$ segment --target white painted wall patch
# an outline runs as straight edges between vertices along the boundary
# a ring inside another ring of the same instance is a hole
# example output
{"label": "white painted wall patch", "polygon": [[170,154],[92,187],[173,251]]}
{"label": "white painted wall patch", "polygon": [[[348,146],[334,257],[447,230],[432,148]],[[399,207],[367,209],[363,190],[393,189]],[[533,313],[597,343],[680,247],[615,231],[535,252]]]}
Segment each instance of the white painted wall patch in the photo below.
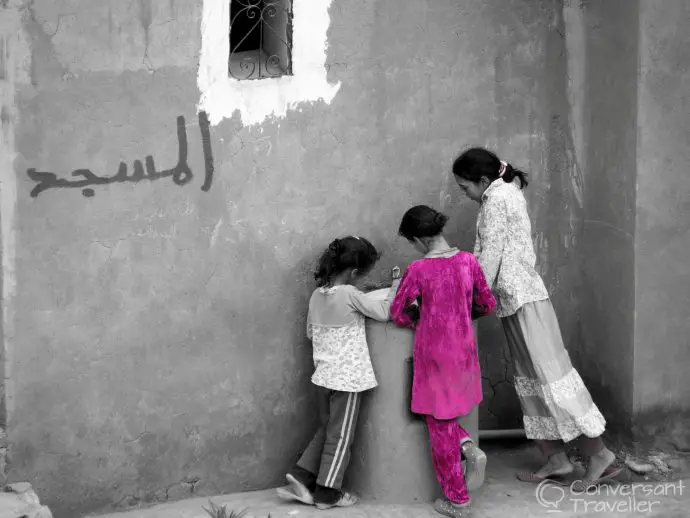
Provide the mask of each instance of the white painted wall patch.
{"label": "white painted wall patch", "polygon": [[294,109],[299,103],[323,101],[330,104],[340,88],[340,82],[333,84],[328,83],[326,66],[327,34],[330,23],[328,12],[332,0],[293,0],[292,75],[254,80],[239,81],[229,76],[228,63],[230,48],[229,34],[230,18],[230,0],[204,0],[201,30],[202,44],[198,76],[198,85],[202,95],[197,109],[207,111],[211,125],[216,125],[225,118],[230,118],[238,109],[244,126],[259,124],[271,116],[284,117],[289,109]]}

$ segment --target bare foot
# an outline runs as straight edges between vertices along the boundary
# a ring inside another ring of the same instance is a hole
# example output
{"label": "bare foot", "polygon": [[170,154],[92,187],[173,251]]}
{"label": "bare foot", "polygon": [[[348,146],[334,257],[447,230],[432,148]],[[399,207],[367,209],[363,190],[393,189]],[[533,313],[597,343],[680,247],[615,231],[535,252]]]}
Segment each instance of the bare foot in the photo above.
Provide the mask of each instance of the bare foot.
{"label": "bare foot", "polygon": [[615,461],[615,454],[605,447],[602,451],[590,457],[584,480],[594,481],[599,479],[607,468]]}
{"label": "bare foot", "polygon": [[537,477],[546,478],[552,476],[564,476],[573,472],[574,468],[565,452],[550,456],[546,464],[535,473]]}

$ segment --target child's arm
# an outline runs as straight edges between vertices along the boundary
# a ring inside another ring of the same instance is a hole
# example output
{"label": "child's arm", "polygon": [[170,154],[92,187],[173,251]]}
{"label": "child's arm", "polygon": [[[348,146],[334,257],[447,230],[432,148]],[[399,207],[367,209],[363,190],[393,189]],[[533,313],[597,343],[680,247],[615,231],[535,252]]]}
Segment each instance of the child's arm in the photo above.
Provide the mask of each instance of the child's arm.
{"label": "child's arm", "polygon": [[387,297],[383,301],[375,300],[370,296],[358,290],[352,290],[351,295],[351,303],[353,308],[365,316],[380,321],[388,321],[390,318],[390,311],[391,303],[396,293],[401,279],[394,279],[388,293]]}
{"label": "child's arm", "polygon": [[421,293],[418,286],[413,269],[408,268],[402,278],[399,289],[391,306],[391,318],[398,326],[402,327],[415,328],[414,311],[409,309],[417,300]]}
{"label": "child's arm", "polygon": [[418,321],[420,317],[421,310],[420,309],[420,299],[418,298],[410,303],[404,311],[410,318],[415,325]]}
{"label": "child's arm", "polygon": [[474,320],[486,316],[494,312],[496,307],[496,300],[485,278],[484,274],[478,261],[474,257],[472,261],[473,279],[473,287],[472,318]]}
{"label": "child's arm", "polygon": [[309,310],[308,312],[306,325],[307,337],[310,340],[312,340],[312,334],[311,323],[312,325],[311,318],[311,311]]}
{"label": "child's arm", "polygon": [[504,199],[499,199],[488,201],[485,209],[483,226],[480,231],[481,249],[477,255],[477,258],[483,271],[485,279],[489,286],[493,286],[496,280],[501,262],[507,231],[507,208]]}

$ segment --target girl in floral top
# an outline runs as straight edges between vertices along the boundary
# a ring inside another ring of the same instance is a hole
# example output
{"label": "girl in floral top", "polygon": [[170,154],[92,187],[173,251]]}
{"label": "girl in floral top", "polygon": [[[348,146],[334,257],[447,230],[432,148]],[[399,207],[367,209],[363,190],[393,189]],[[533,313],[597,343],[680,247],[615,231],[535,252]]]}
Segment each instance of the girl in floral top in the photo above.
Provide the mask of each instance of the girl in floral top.
{"label": "girl in floral top", "polygon": [[562,444],[576,440],[581,451],[589,460],[585,480],[578,484],[582,486],[612,478],[621,471],[611,468],[616,456],[602,443],[601,436],[605,429],[605,420],[595,404],[576,369],[572,365],[563,342],[558,322],[546,288],[535,267],[536,260],[525,198],[522,191],[528,184],[525,173],[500,160],[496,155],[482,148],[473,148],[463,153],[454,163],[453,170],[457,183],[470,199],[480,203],[475,249],[475,253],[498,302],[496,315],[501,318],[515,371],[514,385],[522,407],[526,437],[536,440],[549,462],[536,472],[519,472],[518,479],[537,483],[547,479],[558,479],[573,472],[573,467]]}
{"label": "girl in floral top", "polygon": [[355,495],[341,490],[343,478],[350,460],[350,452],[360,408],[361,394],[377,386],[377,382],[370,358],[365,332],[365,317],[387,322],[390,317],[390,305],[399,283],[399,269],[394,269],[392,286],[386,299],[382,301],[373,299],[352,285],[369,272],[379,258],[378,250],[365,238],[353,236],[333,241],[322,255],[315,276],[319,286],[311,296],[307,321],[307,336],[312,340],[315,371],[311,380],[316,387],[320,419],[320,427],[298,462],[286,476],[288,486],[277,490],[281,497],[300,501],[318,508],[346,507],[356,504],[358,499]]}
{"label": "girl in floral top", "polygon": [[[495,308],[496,302],[474,255],[450,247],[442,233],[448,217],[427,206],[415,206],[402,217],[399,231],[424,258],[413,262],[406,270],[391,308],[391,316],[397,325],[415,328],[413,364],[412,412],[425,415],[428,426],[434,470],[445,497],[436,501],[434,507],[437,512],[450,517],[463,516],[470,502],[468,491],[482,484],[486,457],[471,441],[461,422],[482,401],[482,385],[476,340],[471,319],[490,314]],[[468,465],[467,486],[463,474],[461,457],[464,452]],[[410,307],[418,307],[418,320],[410,317]]]}

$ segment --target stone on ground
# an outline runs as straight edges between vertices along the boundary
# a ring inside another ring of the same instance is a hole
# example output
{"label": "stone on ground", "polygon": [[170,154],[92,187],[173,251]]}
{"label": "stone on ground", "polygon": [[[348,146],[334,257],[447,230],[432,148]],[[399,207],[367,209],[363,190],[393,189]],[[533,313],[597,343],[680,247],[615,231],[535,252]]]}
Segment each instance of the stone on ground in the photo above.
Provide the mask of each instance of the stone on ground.
{"label": "stone on ground", "polygon": [[49,508],[41,505],[38,497],[29,483],[17,483],[6,486],[4,492],[0,493],[0,518],[53,518]]}

